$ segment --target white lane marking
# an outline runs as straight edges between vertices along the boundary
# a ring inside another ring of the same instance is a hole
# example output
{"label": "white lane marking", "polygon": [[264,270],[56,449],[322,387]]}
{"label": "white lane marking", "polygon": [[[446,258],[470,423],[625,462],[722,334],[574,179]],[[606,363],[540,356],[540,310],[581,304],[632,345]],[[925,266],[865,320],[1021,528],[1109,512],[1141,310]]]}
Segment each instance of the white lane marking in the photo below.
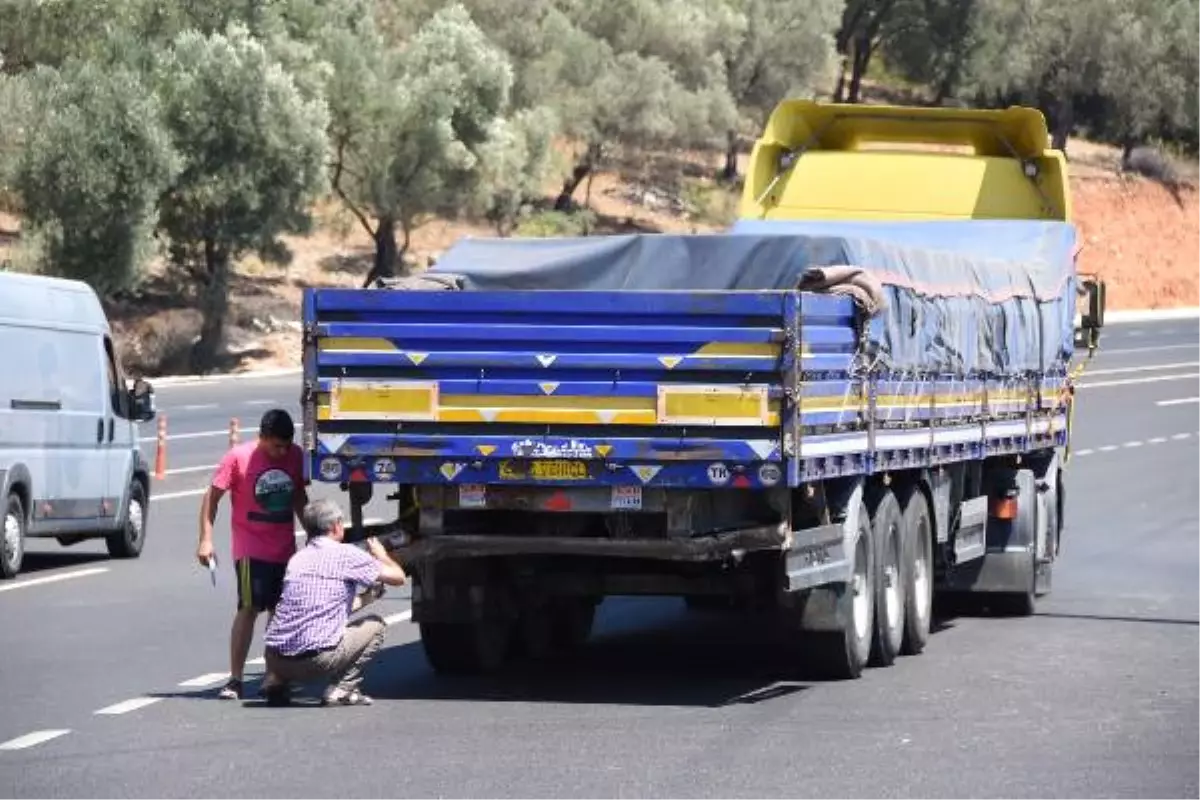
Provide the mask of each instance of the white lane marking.
{"label": "white lane marking", "polygon": [[1141,447],[1144,443],[1140,441],[1130,441],[1123,444],[1124,447],[1129,448]]}
{"label": "white lane marking", "polygon": [[192,497],[202,495],[207,491],[207,487],[200,489],[190,490],[161,494],[155,495],[151,497],[151,502],[176,499],[188,497]]}
{"label": "white lane marking", "polygon": [[1146,441],[1150,444],[1158,444],[1165,443],[1169,440],[1165,437],[1154,437]]}
{"label": "white lane marking", "polygon": [[1073,455],[1078,456],[1084,456],[1093,454],[1095,450],[1089,449],[1083,449],[1074,451]]}
{"label": "white lane marking", "polygon": [[[212,409],[218,408],[220,406],[215,403],[209,403],[207,404],[192,404],[181,406],[180,410],[190,411]],[[172,409],[163,409],[164,412],[169,413]]]}
{"label": "white lane marking", "polygon": [[1179,344],[1172,344],[1155,347],[1143,347],[1112,349],[1100,349],[1097,355],[1120,354],[1129,354],[1147,352],[1156,352],[1164,350],[1183,349],[1193,349],[1200,348],[1200,342],[1195,343]]}
{"label": "white lane marking", "polygon": [[1171,406],[1187,404],[1200,403],[1200,397],[1191,397],[1189,398],[1181,398],[1157,401],[1156,406]]}
{"label": "white lane marking", "polygon": [[105,567],[93,567],[53,575],[16,581],[0,585],[0,593],[14,590],[64,581],[104,573],[109,569]]}
{"label": "white lane marking", "polygon": [[[229,428],[219,430],[192,432],[176,434],[170,434],[166,437],[167,441],[182,440],[201,438],[210,438],[218,436],[228,436]],[[139,443],[152,443],[158,441],[156,436],[139,437]],[[244,427],[239,430],[241,434],[257,432],[257,428]]]}
{"label": "white lane marking", "polygon": [[163,698],[143,696],[120,702],[100,709],[94,712],[95,715],[122,715],[148,706],[158,702]]}
{"label": "white lane marking", "polygon": [[1099,448],[1099,452],[1110,452],[1120,449],[1114,445],[1107,445]]}
{"label": "white lane marking", "polygon": [[34,732],[0,743],[0,750],[7,750],[12,751],[24,749],[43,743],[70,733],[70,729],[48,729]]}
{"label": "white lane marking", "polygon": [[411,610],[405,611],[390,615],[384,618],[384,621],[386,625],[390,626],[397,623],[411,620],[412,614]]}
{"label": "white lane marking", "polygon": [[1149,365],[1134,367],[1115,368],[1095,370],[1088,370],[1087,375],[1109,375],[1178,369],[1191,368],[1200,366],[1200,362],[1192,361],[1194,362],[1180,362],[1174,363]]}
{"label": "white lane marking", "polygon": [[217,465],[203,465],[171,469],[165,470],[165,475],[169,476],[174,475],[210,471],[215,470]]}
{"label": "white lane marking", "polygon": [[178,686],[186,688],[198,688],[212,686],[226,681],[229,677],[229,672],[215,672],[205,674],[180,682]]}
{"label": "white lane marking", "polygon": [[276,401],[270,400],[247,400],[249,401],[244,401],[244,405],[253,406],[272,405],[276,404]]}
{"label": "white lane marking", "polygon": [[246,666],[261,666],[265,665],[265,657],[257,657],[246,661]]}
{"label": "white lane marking", "polygon": [[1190,437],[1190,433],[1180,433],[1172,436],[1171,438],[1174,440],[1182,440],[1186,439]]}
{"label": "white lane marking", "polygon": [[1200,377],[1200,373],[1189,373],[1185,374],[1162,376],[1084,383],[1078,384],[1076,388],[1081,389],[1108,387],[1159,382],[1186,379],[1196,380]]}

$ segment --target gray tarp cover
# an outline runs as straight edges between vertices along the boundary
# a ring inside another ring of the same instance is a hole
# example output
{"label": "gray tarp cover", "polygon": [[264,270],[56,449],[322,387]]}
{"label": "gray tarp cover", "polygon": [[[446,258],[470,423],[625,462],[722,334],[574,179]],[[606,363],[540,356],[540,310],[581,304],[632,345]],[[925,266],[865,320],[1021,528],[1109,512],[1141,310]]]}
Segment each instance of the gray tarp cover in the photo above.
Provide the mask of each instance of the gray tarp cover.
{"label": "gray tarp cover", "polygon": [[696,235],[643,234],[557,239],[462,239],[445,253],[429,275],[460,276],[464,290],[710,290],[755,291],[794,288],[806,268],[850,264],[869,270],[884,286],[888,305],[872,320],[869,337],[886,363],[899,370],[960,375],[983,373],[1013,375],[1061,368],[1072,353],[1076,282],[1074,267],[1075,229],[1068,223],[1014,221],[882,222],[740,222],[729,233]]}

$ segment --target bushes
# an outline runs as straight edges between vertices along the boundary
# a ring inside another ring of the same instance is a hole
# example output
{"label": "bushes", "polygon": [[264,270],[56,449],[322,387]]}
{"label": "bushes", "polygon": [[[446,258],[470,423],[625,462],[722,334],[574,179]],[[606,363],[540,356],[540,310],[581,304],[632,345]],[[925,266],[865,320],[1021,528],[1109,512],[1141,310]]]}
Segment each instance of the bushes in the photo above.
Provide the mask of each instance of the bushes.
{"label": "bushes", "polygon": [[128,323],[115,332],[120,359],[125,370],[131,375],[152,377],[167,374],[187,374],[193,346],[199,338],[202,319],[199,312],[189,309],[173,309],[160,312],[137,322]]}

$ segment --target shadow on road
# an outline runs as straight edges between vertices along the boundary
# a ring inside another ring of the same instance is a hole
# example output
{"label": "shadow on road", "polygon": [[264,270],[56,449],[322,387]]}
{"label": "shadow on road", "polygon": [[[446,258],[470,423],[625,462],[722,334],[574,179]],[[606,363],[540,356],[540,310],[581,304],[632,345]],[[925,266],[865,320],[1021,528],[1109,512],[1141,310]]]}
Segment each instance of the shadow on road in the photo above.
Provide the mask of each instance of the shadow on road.
{"label": "shadow on road", "polygon": [[99,563],[106,563],[111,560],[107,553],[59,551],[55,552],[25,552],[20,574],[21,577],[31,577],[37,574],[48,570],[90,566]]}
{"label": "shadow on road", "polygon": [[379,699],[472,700],[604,704],[694,706],[708,707],[763,702],[804,691],[812,684],[805,681],[804,655],[798,642],[788,641],[778,630],[742,615],[686,613],[678,601],[617,599],[600,606],[595,636],[578,652],[539,662],[518,660],[498,675],[482,677],[450,677],[434,675],[419,641],[384,649],[370,669],[363,690]]}

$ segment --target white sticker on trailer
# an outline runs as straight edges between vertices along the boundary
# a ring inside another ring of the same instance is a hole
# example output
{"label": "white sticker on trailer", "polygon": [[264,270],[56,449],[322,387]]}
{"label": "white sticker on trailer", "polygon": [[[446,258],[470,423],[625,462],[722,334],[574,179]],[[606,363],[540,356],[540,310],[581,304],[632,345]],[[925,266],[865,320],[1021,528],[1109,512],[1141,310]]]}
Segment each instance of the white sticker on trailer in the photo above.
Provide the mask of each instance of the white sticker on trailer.
{"label": "white sticker on trailer", "polygon": [[611,507],[618,510],[640,510],[642,507],[642,500],[643,494],[641,486],[612,486]]}
{"label": "white sticker on trailer", "polygon": [[481,508],[486,507],[486,486],[479,484],[464,484],[459,486],[459,504],[460,508]]}

